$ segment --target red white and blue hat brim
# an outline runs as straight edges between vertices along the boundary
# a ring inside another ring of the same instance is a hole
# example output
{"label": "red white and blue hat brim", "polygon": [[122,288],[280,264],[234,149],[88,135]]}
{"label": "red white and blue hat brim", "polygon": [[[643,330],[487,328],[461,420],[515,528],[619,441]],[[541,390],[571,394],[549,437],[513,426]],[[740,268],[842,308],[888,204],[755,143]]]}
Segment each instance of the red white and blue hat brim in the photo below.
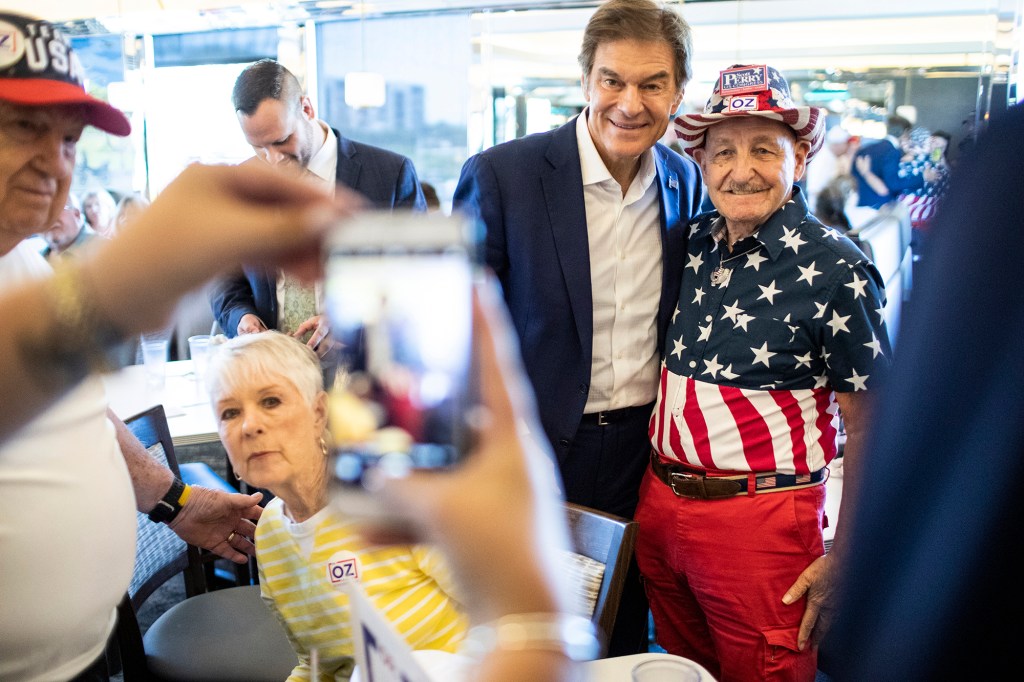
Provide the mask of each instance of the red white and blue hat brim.
{"label": "red white and blue hat brim", "polygon": [[826,129],[824,110],[816,107],[799,106],[787,109],[759,111],[747,111],[728,113],[704,113],[686,114],[675,118],[673,127],[680,145],[685,152],[693,156],[695,149],[704,145],[706,128],[728,119],[746,116],[758,116],[786,124],[793,130],[799,140],[808,142],[810,146],[807,157],[809,161],[823,145]]}

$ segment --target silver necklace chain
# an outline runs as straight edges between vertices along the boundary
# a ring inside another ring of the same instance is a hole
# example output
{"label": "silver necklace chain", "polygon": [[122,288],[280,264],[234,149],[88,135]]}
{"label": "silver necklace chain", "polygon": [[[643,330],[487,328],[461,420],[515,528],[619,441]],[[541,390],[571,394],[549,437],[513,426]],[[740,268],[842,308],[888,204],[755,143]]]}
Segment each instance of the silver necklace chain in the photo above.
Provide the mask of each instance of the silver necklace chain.
{"label": "silver necklace chain", "polygon": [[720,260],[719,266],[712,272],[711,279],[712,285],[719,286],[725,286],[731,277],[732,269],[724,268],[724,264],[728,262],[750,253],[760,248],[762,244],[758,242],[754,247],[725,259],[724,254],[725,247],[719,244]]}

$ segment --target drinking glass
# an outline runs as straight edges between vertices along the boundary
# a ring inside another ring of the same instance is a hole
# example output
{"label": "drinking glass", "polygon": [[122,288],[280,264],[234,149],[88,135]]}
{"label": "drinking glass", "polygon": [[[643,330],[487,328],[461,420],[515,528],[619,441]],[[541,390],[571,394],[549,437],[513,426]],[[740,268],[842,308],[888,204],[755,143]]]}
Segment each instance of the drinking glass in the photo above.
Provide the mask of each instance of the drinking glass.
{"label": "drinking glass", "polygon": [[198,382],[202,382],[205,376],[205,372],[207,368],[211,349],[211,335],[195,335],[188,338],[190,352],[190,356],[193,362],[193,369],[195,377]]}
{"label": "drinking glass", "polygon": [[141,346],[146,377],[148,387],[153,390],[158,391],[163,389],[166,382],[166,367],[168,356],[169,341],[165,338],[156,338],[143,336],[141,340]]}

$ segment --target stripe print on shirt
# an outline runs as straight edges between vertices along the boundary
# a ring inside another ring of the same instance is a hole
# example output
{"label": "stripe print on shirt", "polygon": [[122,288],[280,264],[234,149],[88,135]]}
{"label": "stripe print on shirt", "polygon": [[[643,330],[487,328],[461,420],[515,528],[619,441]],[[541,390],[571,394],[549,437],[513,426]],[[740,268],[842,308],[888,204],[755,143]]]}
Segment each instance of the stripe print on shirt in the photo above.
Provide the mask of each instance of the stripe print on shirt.
{"label": "stripe print on shirt", "polygon": [[650,435],[655,450],[669,459],[712,470],[770,472],[805,474],[822,468],[835,457],[837,449],[838,406],[829,387],[789,390],[755,390],[712,384],[677,375],[663,367],[659,396],[650,424]]}

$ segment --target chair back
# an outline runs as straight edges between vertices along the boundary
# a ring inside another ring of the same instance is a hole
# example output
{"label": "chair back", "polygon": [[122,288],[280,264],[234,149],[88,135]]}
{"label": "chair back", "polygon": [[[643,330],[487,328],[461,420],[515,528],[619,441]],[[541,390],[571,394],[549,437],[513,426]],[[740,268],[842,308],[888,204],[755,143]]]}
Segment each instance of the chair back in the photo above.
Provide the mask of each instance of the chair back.
{"label": "chair back", "polygon": [[638,524],[634,521],[567,502],[566,507],[574,554],[567,558],[567,568],[575,584],[581,615],[590,615],[592,620],[604,635],[601,654],[605,655],[607,638],[612,632],[621,599],[628,567],[634,551]]}
{"label": "chair back", "polygon": [[[118,622],[115,634],[118,654],[126,680],[149,679],[142,637],[136,614],[146,600],[168,580],[180,573],[184,576],[186,596],[192,596],[205,591],[205,579],[198,549],[186,544],[166,525],[151,522],[146,514],[137,511],[137,537],[135,567],[128,591],[118,608]],[[158,405],[125,420],[126,426],[154,458],[171,469],[177,477],[180,473],[163,405]],[[108,659],[114,655],[108,650]]]}

